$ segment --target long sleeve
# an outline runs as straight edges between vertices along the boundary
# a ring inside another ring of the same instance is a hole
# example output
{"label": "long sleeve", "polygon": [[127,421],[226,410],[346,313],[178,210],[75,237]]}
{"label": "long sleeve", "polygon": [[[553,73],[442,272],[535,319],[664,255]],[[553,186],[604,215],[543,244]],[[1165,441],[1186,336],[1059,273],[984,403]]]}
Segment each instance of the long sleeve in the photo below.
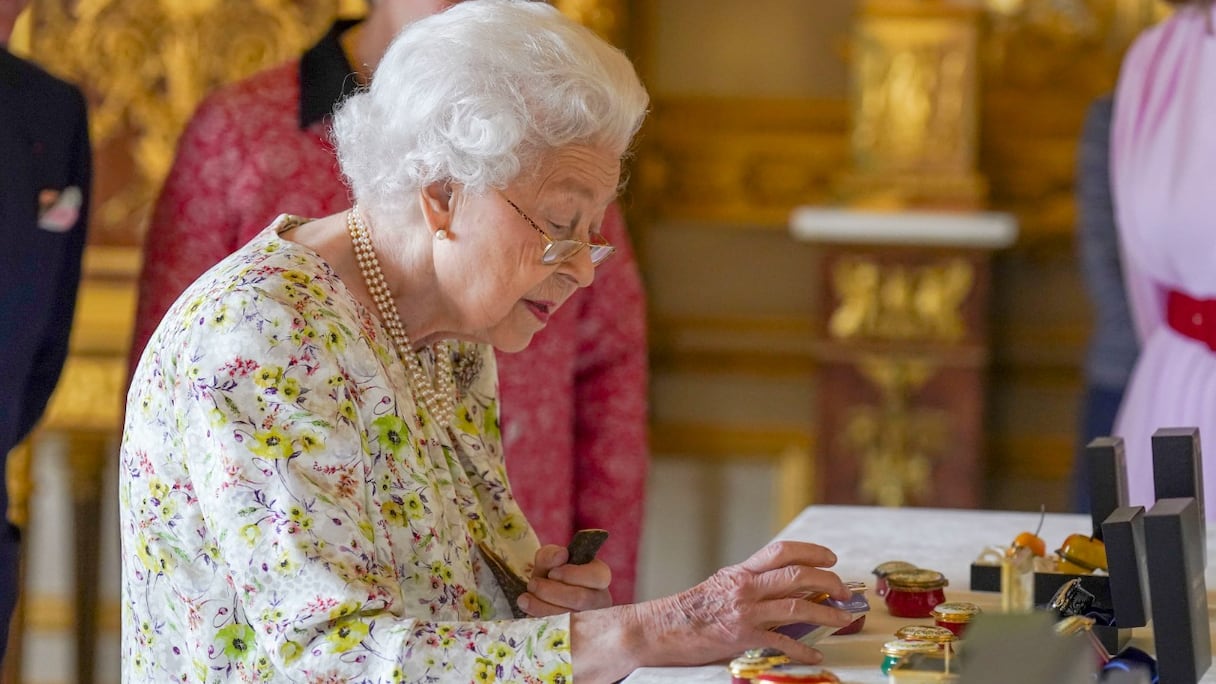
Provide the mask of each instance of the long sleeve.
{"label": "long sleeve", "polygon": [[241,162],[241,151],[246,148],[240,139],[233,111],[216,98],[203,102],[191,119],[179,141],[173,164],[156,202],[145,239],[130,363],[132,373],[150,336],[174,301],[200,275],[235,249],[240,216],[231,205],[230,196]]}
{"label": "long sleeve", "polygon": [[45,331],[34,355],[27,382],[18,430],[17,441],[23,440],[40,419],[57,384],[69,351],[69,341],[81,275],[81,264],[86,241],[92,181],[92,155],[88,132],[87,106],[83,97],[78,90],[72,89],[72,109],[78,113],[72,131],[70,171],[70,184],[80,189],[82,200],[76,224],[69,229],[60,260],[60,266],[50,300],[50,310]]}
{"label": "long sleeve", "polygon": [[606,528],[614,534],[600,555],[615,570],[611,591],[616,604],[633,601],[638,553],[642,528],[646,480],[649,467],[647,428],[648,363],[645,294],[633,251],[618,206],[614,204],[604,219],[603,234],[619,251],[600,271],[593,291],[579,317],[575,391],[575,528]]}

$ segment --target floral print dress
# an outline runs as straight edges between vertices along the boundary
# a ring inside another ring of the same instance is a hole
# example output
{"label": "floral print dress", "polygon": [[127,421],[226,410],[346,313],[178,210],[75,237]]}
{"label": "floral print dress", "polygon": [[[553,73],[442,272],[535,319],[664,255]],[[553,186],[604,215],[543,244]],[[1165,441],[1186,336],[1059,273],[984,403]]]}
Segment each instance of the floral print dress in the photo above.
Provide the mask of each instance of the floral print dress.
{"label": "floral print dress", "polygon": [[569,617],[513,620],[504,595],[475,548],[482,541],[527,577],[538,543],[510,492],[502,459],[494,355],[487,345],[453,346],[459,396],[455,425],[441,428],[412,395],[387,333],[316,253],[278,235],[303,220],[286,216],[195,282],[170,310],[151,340],[131,385],[120,462],[123,678],[125,682],[268,682],[563,681],[570,678]]}

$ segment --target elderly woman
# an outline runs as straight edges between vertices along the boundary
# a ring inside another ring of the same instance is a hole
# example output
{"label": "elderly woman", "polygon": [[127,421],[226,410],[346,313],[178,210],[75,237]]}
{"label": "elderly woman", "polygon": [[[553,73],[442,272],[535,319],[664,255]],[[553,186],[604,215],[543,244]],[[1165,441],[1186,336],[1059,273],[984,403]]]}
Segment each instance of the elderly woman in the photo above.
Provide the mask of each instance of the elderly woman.
{"label": "elderly woman", "polygon": [[[610,607],[608,566],[599,561],[571,565],[566,548],[538,545],[506,482],[497,424],[496,376],[492,349],[522,349],[576,288],[587,286],[612,250],[596,232],[619,187],[621,160],[644,115],[648,99],[626,57],[542,2],[473,0],[407,28],[386,54],[368,90],[349,99],[334,122],[340,161],[357,205],[349,212],[316,220],[286,216],[201,278],[177,301],[152,338],[132,383],[121,460],[124,681],[420,681],[618,679],[639,665],[707,663],[750,647],[773,646],[812,662],[819,654],[769,629],[795,620],[845,626],[850,615],[797,598],[815,590],[847,598],[829,550],[809,544],[777,543],[680,595],[636,605]],[[526,591],[511,606],[501,565],[527,578]]]}

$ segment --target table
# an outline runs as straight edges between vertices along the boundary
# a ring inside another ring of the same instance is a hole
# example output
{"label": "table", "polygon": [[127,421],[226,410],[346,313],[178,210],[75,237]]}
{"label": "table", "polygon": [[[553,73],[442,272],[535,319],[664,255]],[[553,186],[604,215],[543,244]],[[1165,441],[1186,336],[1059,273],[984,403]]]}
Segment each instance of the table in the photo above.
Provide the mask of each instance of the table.
{"label": "table", "polygon": [[[776,538],[812,541],[832,548],[839,560],[835,569],[844,580],[859,579],[873,585],[872,567],[886,560],[904,560],[943,572],[952,581],[946,592],[948,600],[974,601],[986,610],[996,610],[999,605],[999,594],[969,592],[969,564],[985,546],[1008,543],[1019,532],[1037,528],[1039,513],[843,506],[810,506],[780,532]],[[900,625],[932,622],[889,617],[881,600],[869,593],[872,609],[861,634],[827,638],[817,646],[826,655],[823,665],[838,674],[843,681],[858,684],[886,684],[887,678],[878,671],[880,647]],[[723,664],[688,668],[640,668],[624,680],[627,684],[727,684],[730,679]],[[1048,514],[1040,534],[1051,549],[1071,533],[1089,531],[1091,524],[1088,515]],[[1208,527],[1207,581],[1209,605],[1216,607],[1216,527]],[[1135,629],[1133,644],[1152,652],[1151,634],[1148,628]],[[1200,680],[1204,684],[1216,684],[1216,665]],[[1216,627],[1213,646],[1216,651]]]}

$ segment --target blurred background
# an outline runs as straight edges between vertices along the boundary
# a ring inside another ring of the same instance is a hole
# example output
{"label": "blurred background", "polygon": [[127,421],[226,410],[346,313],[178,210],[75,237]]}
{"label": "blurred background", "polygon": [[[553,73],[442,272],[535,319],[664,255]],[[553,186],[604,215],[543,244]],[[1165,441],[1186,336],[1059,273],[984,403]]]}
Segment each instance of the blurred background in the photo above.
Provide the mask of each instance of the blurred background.
{"label": "blurred background", "polygon": [[[652,111],[639,139],[624,204],[650,300],[652,465],[639,589],[643,599],[688,587],[722,565],[745,557],[812,501],[1067,511],[1084,351],[1091,318],[1074,255],[1074,170],[1077,139],[1088,103],[1113,88],[1121,55],[1135,35],[1167,12],[1157,0],[557,0],[557,5],[628,52],[652,94]],[[5,678],[35,684],[118,681],[118,556],[114,458],[117,448],[141,243],[148,211],[172,159],[177,136],[196,105],[213,88],[295,56],[322,34],[336,15],[361,16],[362,0],[34,0],[15,32],[13,50],[83,88],[89,98],[96,172],[93,220],[70,361],[42,427],[10,462],[15,518],[26,528],[27,564],[18,651]],[[908,211],[1001,212],[1017,223],[1016,242],[951,247],[820,244],[791,234],[792,210],[807,206],[884,212],[895,231]],[[844,327],[834,315],[853,305],[861,323]]]}

